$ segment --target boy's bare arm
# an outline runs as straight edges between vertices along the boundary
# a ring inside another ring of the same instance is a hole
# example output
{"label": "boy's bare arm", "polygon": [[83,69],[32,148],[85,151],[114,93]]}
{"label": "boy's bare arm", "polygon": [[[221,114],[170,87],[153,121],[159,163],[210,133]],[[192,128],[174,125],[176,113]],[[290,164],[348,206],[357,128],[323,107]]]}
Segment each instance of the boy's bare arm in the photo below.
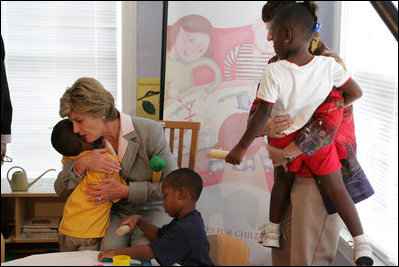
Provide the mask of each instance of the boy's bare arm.
{"label": "boy's bare arm", "polygon": [[344,106],[348,106],[352,104],[353,102],[361,97],[363,93],[359,85],[352,79],[350,79],[347,83],[340,87],[339,88],[340,90],[341,88],[343,92],[344,102]]}
{"label": "boy's bare arm", "polygon": [[143,232],[150,241],[153,241],[157,239],[158,237],[158,228],[154,225],[147,221],[142,217],[140,215],[140,219],[138,221],[137,225]]}
{"label": "boy's bare arm", "polygon": [[126,218],[121,222],[119,226],[128,225],[129,225],[130,231],[136,227],[137,226],[142,230],[146,237],[152,241],[156,240],[158,237],[158,228],[144,219],[142,216],[138,215],[133,215]]}

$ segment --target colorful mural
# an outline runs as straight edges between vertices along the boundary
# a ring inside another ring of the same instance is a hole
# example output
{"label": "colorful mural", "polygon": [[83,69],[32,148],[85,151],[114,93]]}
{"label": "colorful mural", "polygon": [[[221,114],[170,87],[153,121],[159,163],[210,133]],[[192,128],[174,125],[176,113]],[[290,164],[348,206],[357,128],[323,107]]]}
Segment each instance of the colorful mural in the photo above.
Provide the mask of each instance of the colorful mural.
{"label": "colorful mural", "polygon": [[[234,9],[237,14],[228,14],[229,19],[244,12],[252,12],[254,18],[246,23],[230,26],[225,22],[223,27],[216,26],[223,17],[223,11],[217,19],[213,19],[204,12],[200,14],[192,13],[185,2],[169,1],[164,114],[164,120],[199,121],[201,125],[197,166],[197,172],[202,176],[205,187],[198,206],[204,218],[208,233],[224,233],[239,238],[248,243],[251,250],[250,265],[271,265],[270,250],[257,244],[258,234],[257,227],[267,221],[270,193],[273,183],[273,166],[267,155],[264,138],[257,138],[250,147],[242,164],[237,166],[226,164],[224,160],[209,157],[210,149],[231,150],[245,130],[249,109],[256,94],[256,89],[266,63],[273,55],[273,45],[266,40],[267,32],[266,25],[259,19],[264,2],[248,5],[249,2],[232,2],[242,4],[242,8]],[[190,5],[207,5],[203,2],[191,2]]]}

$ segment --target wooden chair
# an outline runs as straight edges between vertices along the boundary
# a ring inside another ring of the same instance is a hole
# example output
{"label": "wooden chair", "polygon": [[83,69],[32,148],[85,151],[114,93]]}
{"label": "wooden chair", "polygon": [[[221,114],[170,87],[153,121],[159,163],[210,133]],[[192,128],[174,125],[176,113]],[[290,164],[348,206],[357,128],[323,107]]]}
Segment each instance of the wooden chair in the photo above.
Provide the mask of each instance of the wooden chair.
{"label": "wooden chair", "polygon": [[188,162],[188,168],[195,170],[196,166],[196,161],[197,157],[199,134],[200,126],[201,122],[172,121],[160,121],[163,125],[166,135],[169,128],[169,144],[172,154],[174,153],[175,141],[175,130],[178,130],[178,139],[177,160],[178,168],[182,167],[183,158],[184,138],[184,134],[186,130],[191,131],[191,138]]}
{"label": "wooden chair", "polygon": [[239,239],[235,238],[231,236],[219,234],[207,235],[210,246],[210,251],[209,255],[211,259],[216,266],[248,266],[250,251],[249,247],[246,243]]}

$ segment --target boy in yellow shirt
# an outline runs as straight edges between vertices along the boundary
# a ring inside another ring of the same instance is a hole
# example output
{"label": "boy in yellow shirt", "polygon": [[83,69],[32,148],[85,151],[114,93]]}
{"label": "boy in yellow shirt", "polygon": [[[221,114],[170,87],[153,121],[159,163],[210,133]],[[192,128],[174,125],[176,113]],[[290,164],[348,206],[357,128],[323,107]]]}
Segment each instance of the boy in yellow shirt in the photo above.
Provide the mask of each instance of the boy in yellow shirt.
{"label": "boy in yellow shirt", "polygon": [[[97,206],[87,200],[88,197],[86,193],[88,184],[100,184],[100,179],[110,178],[114,178],[126,184],[122,177],[117,172],[112,174],[90,171],[88,170],[82,180],[67,199],[64,207],[62,219],[58,228],[58,236],[60,251],[65,251],[98,250],[101,239],[104,236],[110,220],[110,210],[113,202],[109,201]],[[79,135],[73,132],[73,125],[70,120],[64,119],[57,123],[53,129],[51,139],[52,144],[55,150],[63,155],[62,162],[64,164],[69,161],[82,156],[97,148],[95,144],[90,144],[81,139]],[[118,161],[117,157],[107,152],[105,155]],[[119,199],[113,201],[116,203]]]}

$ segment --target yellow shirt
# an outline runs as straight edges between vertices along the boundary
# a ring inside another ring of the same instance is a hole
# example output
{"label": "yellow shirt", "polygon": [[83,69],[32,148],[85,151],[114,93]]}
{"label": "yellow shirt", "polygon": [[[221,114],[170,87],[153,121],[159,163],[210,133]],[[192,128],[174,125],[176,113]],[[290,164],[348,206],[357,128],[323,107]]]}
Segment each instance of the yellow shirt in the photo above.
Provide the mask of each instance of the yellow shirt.
{"label": "yellow shirt", "polygon": [[[113,202],[117,202],[121,199],[115,199],[94,207],[93,202],[86,201],[91,197],[84,192],[88,190],[87,185],[90,184],[100,184],[99,180],[106,178],[114,178],[126,185],[125,182],[118,172],[110,174],[92,171],[88,171],[84,177],[68,198],[64,207],[62,219],[58,229],[60,233],[68,236],[80,238],[99,238],[104,236],[110,221],[110,210]],[[63,157],[62,162],[64,164],[69,161],[82,156],[90,152],[91,151],[84,151],[77,156],[71,157]],[[107,152],[106,155],[113,159],[118,160],[115,156]]]}

